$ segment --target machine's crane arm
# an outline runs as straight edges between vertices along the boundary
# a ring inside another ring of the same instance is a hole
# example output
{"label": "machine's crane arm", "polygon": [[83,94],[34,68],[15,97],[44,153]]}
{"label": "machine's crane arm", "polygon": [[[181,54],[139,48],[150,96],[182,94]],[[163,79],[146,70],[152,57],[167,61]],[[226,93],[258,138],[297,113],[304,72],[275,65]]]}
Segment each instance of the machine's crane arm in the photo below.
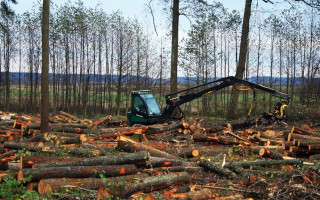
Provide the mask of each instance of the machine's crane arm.
{"label": "machine's crane arm", "polygon": [[[173,93],[165,95],[166,101],[167,106],[165,108],[162,113],[162,119],[171,118],[183,118],[183,113],[179,106],[185,103],[189,102],[202,96],[209,93],[215,92],[229,86],[236,84],[242,84],[252,89],[257,89],[270,93],[273,95],[278,96],[285,99],[287,105],[289,101],[290,96],[286,94],[270,88],[254,83],[244,80],[231,76],[223,78],[210,82]],[[212,84],[216,84],[214,86],[195,92],[191,93],[189,92],[198,88],[206,86]],[[171,97],[182,93],[185,93],[176,97]],[[173,113],[177,111],[179,111],[178,115]],[[255,90],[254,91],[254,101],[255,99]],[[252,107],[249,112],[251,114]]]}

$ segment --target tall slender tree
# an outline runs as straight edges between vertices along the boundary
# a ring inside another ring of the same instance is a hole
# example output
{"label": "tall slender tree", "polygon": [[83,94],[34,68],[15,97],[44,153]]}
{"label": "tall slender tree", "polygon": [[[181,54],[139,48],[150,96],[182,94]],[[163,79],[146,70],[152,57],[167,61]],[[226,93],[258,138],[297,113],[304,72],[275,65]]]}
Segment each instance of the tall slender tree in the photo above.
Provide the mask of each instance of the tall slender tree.
{"label": "tall slender tree", "polygon": [[41,84],[41,132],[45,132],[48,131],[49,127],[49,78],[48,74],[49,70],[49,26],[50,0],[43,0],[42,23],[42,63]]}
{"label": "tall slender tree", "polygon": [[[236,74],[235,77],[240,78],[242,78],[245,70],[246,58],[247,58],[246,54],[247,54],[248,43],[249,27],[250,22],[251,10],[252,0],[246,0],[244,15],[242,29],[241,42],[240,46],[239,63],[236,70]],[[230,108],[229,106],[228,114],[228,118],[234,118],[236,114],[236,111],[238,103],[239,91],[236,89],[237,85],[235,84],[232,88],[231,99]]]}

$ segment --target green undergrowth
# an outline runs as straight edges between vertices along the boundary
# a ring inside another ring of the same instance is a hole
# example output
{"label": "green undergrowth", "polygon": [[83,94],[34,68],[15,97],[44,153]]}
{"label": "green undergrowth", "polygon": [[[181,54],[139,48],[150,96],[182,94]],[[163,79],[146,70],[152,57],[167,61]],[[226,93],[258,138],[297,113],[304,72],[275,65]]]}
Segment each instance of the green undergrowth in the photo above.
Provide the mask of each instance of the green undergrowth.
{"label": "green undergrowth", "polygon": [[38,193],[34,191],[31,191],[27,190],[26,186],[26,183],[30,182],[31,178],[31,176],[29,176],[20,180],[20,182],[16,180],[16,179],[12,174],[6,175],[8,176],[3,177],[2,183],[0,185],[0,197],[6,199],[10,200],[13,199],[17,200],[21,199],[36,200],[40,199],[40,197]]}

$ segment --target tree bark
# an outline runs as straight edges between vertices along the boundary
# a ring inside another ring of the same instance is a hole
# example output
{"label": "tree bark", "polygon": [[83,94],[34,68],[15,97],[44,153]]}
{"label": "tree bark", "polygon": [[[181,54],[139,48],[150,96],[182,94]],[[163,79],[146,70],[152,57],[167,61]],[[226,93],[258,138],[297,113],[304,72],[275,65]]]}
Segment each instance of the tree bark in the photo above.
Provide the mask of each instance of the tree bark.
{"label": "tree bark", "polygon": [[[249,25],[250,24],[251,8],[252,0],[246,0],[245,10],[244,14],[242,30],[239,59],[239,64],[237,67],[236,73],[235,77],[242,79],[243,78],[243,74],[245,70],[246,57],[248,45]],[[239,91],[236,89],[237,85],[236,83],[232,88],[231,99],[230,107],[229,108],[227,117],[231,119],[236,117],[236,112],[238,104]]]}
{"label": "tree bark", "polygon": [[49,128],[49,74],[48,76],[49,70],[49,26],[50,0],[43,0],[43,5],[42,26],[42,62],[41,83],[41,132],[47,132]]}
{"label": "tree bark", "polygon": [[159,150],[148,146],[138,142],[136,142],[133,140],[123,136],[120,136],[119,140],[118,141],[118,147],[122,150],[130,152],[143,151],[147,151],[149,152],[151,156],[167,158],[172,159],[178,159],[175,156]]}
{"label": "tree bark", "polygon": [[144,162],[148,160],[149,156],[147,152],[143,151],[144,152],[128,153],[116,155],[111,155],[101,156],[93,158],[86,158],[78,160],[62,162],[57,162],[55,161],[46,163],[36,164],[35,163],[34,168],[43,168],[52,167],[73,166],[85,166],[106,165],[113,165],[130,164],[134,164]]}
{"label": "tree bark", "polygon": [[148,192],[165,188],[169,187],[173,185],[185,184],[190,182],[190,177],[187,172],[182,172],[180,173],[169,173],[165,175],[158,176],[154,176],[140,180],[127,183],[124,184],[119,186],[120,187],[114,190],[110,189],[109,188],[109,192],[121,198],[127,198],[134,193],[142,191],[143,192]]}
{"label": "tree bark", "polygon": [[32,177],[31,176],[32,181],[40,181],[41,179],[48,178],[85,178],[94,177],[99,178],[101,173],[102,174],[106,177],[122,176],[126,175],[135,174],[137,173],[137,168],[133,165],[100,165],[96,166],[76,166],[58,167],[40,168],[24,169],[22,170],[25,177],[31,175]]}
{"label": "tree bark", "polygon": [[178,42],[179,22],[179,1],[181,0],[175,0],[173,1],[172,16],[173,16],[172,21],[172,40],[171,59],[171,68],[170,87],[170,92],[172,93],[177,91],[177,74],[178,68],[177,70],[178,60]]}
{"label": "tree bark", "polygon": [[105,178],[104,179],[100,178],[57,178],[43,179],[39,181],[39,183],[38,190],[39,194],[44,194],[49,197],[51,192],[66,192],[66,189],[71,188],[69,187],[76,188],[83,188],[91,190],[98,190],[100,186],[116,185],[117,184],[123,182],[131,181],[139,179],[140,180],[144,179],[145,178],[149,176],[145,173],[141,173],[143,174],[137,174],[117,177]]}
{"label": "tree bark", "polygon": [[235,174],[234,173],[230,171],[225,169],[226,168],[221,167],[221,164],[217,163],[214,163],[206,159],[202,159],[200,162],[200,166],[202,166],[208,169],[213,172],[218,174],[222,176],[229,177],[235,176]]}

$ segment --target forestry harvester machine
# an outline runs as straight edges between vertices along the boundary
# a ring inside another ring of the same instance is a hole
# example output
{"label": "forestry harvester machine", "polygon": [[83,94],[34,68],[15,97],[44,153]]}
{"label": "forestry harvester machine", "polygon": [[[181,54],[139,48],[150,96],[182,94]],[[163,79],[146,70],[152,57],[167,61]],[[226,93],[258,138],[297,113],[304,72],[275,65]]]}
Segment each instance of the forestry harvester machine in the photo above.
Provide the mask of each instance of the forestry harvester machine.
{"label": "forestry harvester machine", "polygon": [[[180,120],[184,118],[184,114],[180,108],[181,105],[203,96],[217,91],[232,85],[237,84],[237,89],[241,91],[246,90],[253,90],[253,98],[250,109],[247,115],[247,122],[250,122],[250,116],[256,100],[256,93],[255,88],[269,93],[280,98],[280,102],[275,105],[273,111],[263,113],[262,117],[268,120],[286,120],[287,116],[285,110],[289,102],[290,96],[286,94],[270,88],[244,80],[231,76],[228,77],[222,78],[217,80],[193,87],[165,95],[166,105],[162,112],[161,111],[158,103],[151,92],[151,90],[131,91],[131,108],[127,115],[128,121],[130,125],[137,124],[153,124],[173,120]],[[196,91],[197,89],[205,86],[209,86],[208,88]]]}

